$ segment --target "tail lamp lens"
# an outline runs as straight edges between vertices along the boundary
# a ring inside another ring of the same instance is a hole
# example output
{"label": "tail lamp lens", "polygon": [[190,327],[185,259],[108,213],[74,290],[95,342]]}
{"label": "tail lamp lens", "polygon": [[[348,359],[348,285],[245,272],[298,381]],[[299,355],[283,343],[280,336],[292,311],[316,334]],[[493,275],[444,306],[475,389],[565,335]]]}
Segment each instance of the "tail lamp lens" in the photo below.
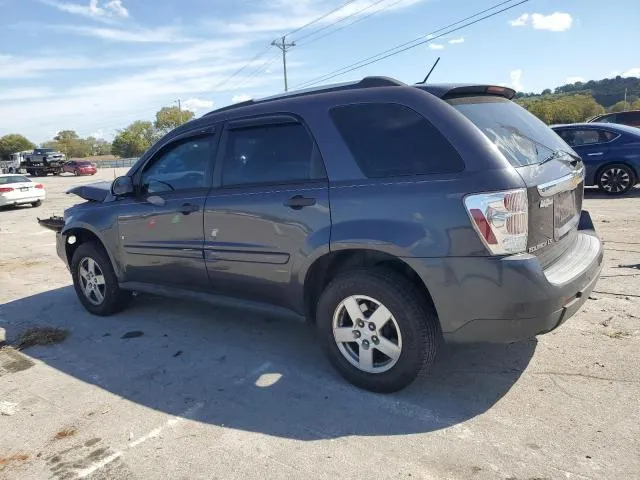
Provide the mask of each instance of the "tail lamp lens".
{"label": "tail lamp lens", "polygon": [[474,227],[483,242],[492,255],[503,255],[519,253],[526,251],[528,232],[528,202],[525,188],[505,191],[470,195],[466,197],[464,203]]}

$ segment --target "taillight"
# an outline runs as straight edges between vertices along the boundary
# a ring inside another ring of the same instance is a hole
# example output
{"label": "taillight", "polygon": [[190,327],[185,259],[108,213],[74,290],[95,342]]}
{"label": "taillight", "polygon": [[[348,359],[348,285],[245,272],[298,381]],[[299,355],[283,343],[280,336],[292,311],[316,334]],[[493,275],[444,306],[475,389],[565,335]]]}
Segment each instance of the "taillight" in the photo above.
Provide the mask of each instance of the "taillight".
{"label": "taillight", "polygon": [[520,253],[526,251],[528,231],[528,203],[526,189],[516,189],[507,191],[470,195],[465,198],[464,202],[475,229],[492,255],[502,255]]}
{"label": "taillight", "polygon": [[35,187],[37,189],[44,189],[44,188],[43,184],[36,184]]}
{"label": "taillight", "polygon": [[10,187],[0,187],[0,193],[7,193],[13,191],[14,189]]}

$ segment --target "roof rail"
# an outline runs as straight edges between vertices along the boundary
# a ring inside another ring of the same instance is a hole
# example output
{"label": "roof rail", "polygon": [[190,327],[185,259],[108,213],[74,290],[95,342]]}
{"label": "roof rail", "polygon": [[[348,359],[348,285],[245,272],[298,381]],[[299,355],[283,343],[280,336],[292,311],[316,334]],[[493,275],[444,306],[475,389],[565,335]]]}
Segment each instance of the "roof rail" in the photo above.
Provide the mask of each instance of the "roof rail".
{"label": "roof rail", "polygon": [[281,99],[292,98],[321,93],[327,93],[348,90],[352,90],[364,88],[386,87],[393,86],[406,86],[406,84],[398,80],[389,77],[379,76],[368,76],[359,81],[335,84],[283,93],[268,97],[256,100],[250,100],[230,105],[207,113],[203,117],[222,112],[256,104],[260,104]]}

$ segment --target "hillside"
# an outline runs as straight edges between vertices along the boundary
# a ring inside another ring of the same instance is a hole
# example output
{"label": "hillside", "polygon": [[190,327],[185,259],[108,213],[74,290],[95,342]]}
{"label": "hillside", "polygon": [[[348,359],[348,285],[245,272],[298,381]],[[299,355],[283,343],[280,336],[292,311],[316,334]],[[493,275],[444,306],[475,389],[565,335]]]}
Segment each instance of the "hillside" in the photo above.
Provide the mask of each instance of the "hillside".
{"label": "hillside", "polygon": [[632,103],[640,99],[640,79],[635,77],[622,77],[618,76],[614,78],[598,80],[591,80],[585,83],[579,82],[572,84],[568,84],[558,87],[553,90],[547,89],[540,94],[527,93],[519,92],[515,98],[528,98],[551,94],[568,94],[572,95],[579,94],[589,95],[593,97],[595,101],[606,109],[625,99],[625,88],[627,91],[627,102]]}

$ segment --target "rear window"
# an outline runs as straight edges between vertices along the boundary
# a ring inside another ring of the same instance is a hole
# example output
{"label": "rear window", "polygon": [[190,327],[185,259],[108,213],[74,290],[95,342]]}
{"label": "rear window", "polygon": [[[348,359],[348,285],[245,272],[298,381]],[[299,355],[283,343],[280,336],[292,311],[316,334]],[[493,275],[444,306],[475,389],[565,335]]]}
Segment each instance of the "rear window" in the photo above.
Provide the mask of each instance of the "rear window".
{"label": "rear window", "polygon": [[0,185],[7,184],[30,182],[32,181],[28,178],[23,176],[14,175],[16,176],[3,176],[5,177],[0,176]]}
{"label": "rear window", "polygon": [[516,167],[537,164],[547,159],[557,150],[567,150],[566,146],[559,136],[545,124],[532,114],[515,103],[502,97],[485,96],[464,97],[447,100],[451,105],[475,124],[503,154],[512,165]]}
{"label": "rear window", "polygon": [[370,178],[457,172],[464,169],[464,163],[453,147],[432,124],[419,114],[410,108],[399,104],[370,103],[342,106],[331,109],[331,117],[363,173]]}

